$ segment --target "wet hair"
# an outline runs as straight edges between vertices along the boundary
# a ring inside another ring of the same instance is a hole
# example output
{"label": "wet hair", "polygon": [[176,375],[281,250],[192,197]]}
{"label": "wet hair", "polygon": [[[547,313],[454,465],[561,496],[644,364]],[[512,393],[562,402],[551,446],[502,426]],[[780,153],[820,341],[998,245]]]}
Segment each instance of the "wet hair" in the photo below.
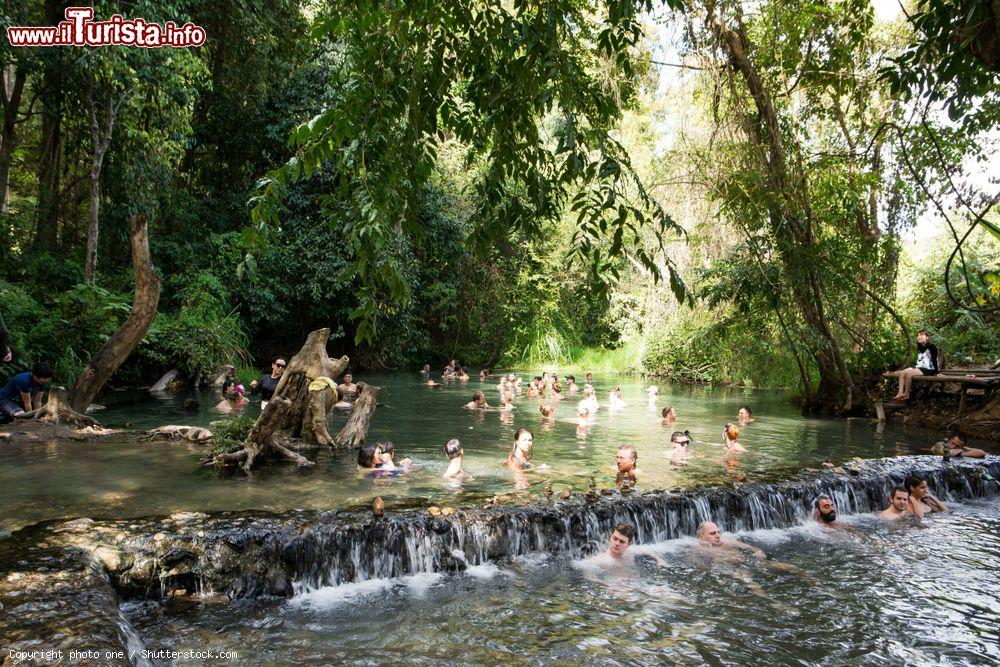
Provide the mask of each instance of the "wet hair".
{"label": "wet hair", "polygon": [[571,375],[567,375],[566,378],[567,382],[571,381],[575,382],[575,376]]}
{"label": "wet hair", "polygon": [[673,444],[682,438],[686,438],[690,440],[690,437],[684,432],[680,431],[676,431],[671,434],[670,440]]}
{"label": "wet hair", "polygon": [[739,409],[741,410],[745,410],[746,411],[748,415],[752,416],[752,411],[750,407],[746,405],[741,405]]}
{"label": "wet hair", "polygon": [[637,461],[637,452],[635,448],[627,445],[619,446],[617,452],[626,452],[630,453],[633,461]]}
{"label": "wet hair", "polygon": [[918,486],[926,480],[922,475],[916,474],[911,474],[906,478],[905,482],[905,486],[908,490]]}
{"label": "wet hair", "polygon": [[512,447],[510,451],[509,458],[515,454],[517,448],[517,444],[521,434],[526,432],[530,435],[533,435],[529,428],[522,428],[517,429],[514,435]]}
{"label": "wet hair", "polygon": [[632,543],[636,535],[636,529],[631,525],[627,523],[619,523],[614,526],[613,532],[617,532],[623,536],[628,538],[630,545]]}
{"label": "wet hair", "polygon": [[704,534],[709,524],[715,523],[709,520],[701,522],[698,526],[696,531],[696,535],[699,539]]}
{"label": "wet hair", "polygon": [[661,416],[664,418],[667,418],[672,410],[673,410],[672,406],[667,405],[669,406],[665,406],[661,412]]}
{"label": "wet hair", "polygon": [[558,382],[554,382],[552,385],[552,390],[557,393],[561,393],[561,386]]}
{"label": "wet hair", "polygon": [[449,459],[455,459],[463,453],[463,447],[461,442],[457,439],[450,439],[444,446],[444,451]]}
{"label": "wet hair", "polygon": [[909,490],[899,486],[892,487],[890,494],[890,499],[894,497],[898,492],[902,492],[909,495]]}
{"label": "wet hair", "polygon": [[375,445],[381,449],[383,454],[388,454],[392,455],[394,452],[394,446],[391,441],[385,440],[387,441],[380,441]]}
{"label": "wet hair", "polygon": [[833,502],[833,499],[827,495],[823,494],[816,497],[814,501],[814,508],[818,510],[819,509],[819,505],[822,500],[828,500]]}
{"label": "wet hair", "polygon": [[537,382],[542,380],[543,379],[542,376],[534,376],[533,380]]}
{"label": "wet hair", "polygon": [[726,424],[726,433],[730,440],[735,440],[738,438],[740,433],[740,429],[736,426],[732,424]]}
{"label": "wet hair", "polygon": [[53,374],[50,368],[45,363],[39,362],[34,365],[32,372],[34,376],[40,379],[48,379],[53,377]]}
{"label": "wet hair", "polygon": [[546,405],[542,404],[544,405],[540,405],[540,410],[541,414],[547,417],[552,416],[553,412],[553,409],[551,405]]}
{"label": "wet hair", "polygon": [[473,402],[477,402],[481,399],[485,401],[485,396],[481,390],[478,390],[474,392],[473,398]]}
{"label": "wet hair", "polygon": [[374,467],[374,457],[376,449],[380,448],[381,443],[363,442],[359,449],[358,456],[358,466],[364,468],[370,468]]}

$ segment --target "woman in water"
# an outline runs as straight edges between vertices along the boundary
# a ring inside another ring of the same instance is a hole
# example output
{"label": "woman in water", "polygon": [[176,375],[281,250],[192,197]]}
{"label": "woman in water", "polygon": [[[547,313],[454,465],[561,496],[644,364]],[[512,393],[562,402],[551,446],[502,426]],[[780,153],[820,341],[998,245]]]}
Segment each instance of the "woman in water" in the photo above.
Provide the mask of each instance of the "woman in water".
{"label": "woman in water", "polygon": [[614,410],[619,410],[624,408],[626,404],[621,395],[621,388],[616,386],[609,394],[609,409]]}
{"label": "woman in water", "polygon": [[365,441],[360,447],[358,453],[358,468],[363,471],[369,471],[376,468],[377,465],[381,463],[381,450],[378,443],[373,443]]}
{"label": "woman in water", "polygon": [[486,409],[490,407],[486,401],[485,396],[481,390],[474,391],[473,400],[469,403],[467,403],[464,407],[468,409]]}
{"label": "woman in water", "polygon": [[536,467],[531,463],[531,456],[533,444],[533,434],[529,429],[521,428],[515,432],[514,438],[514,442],[506,461],[506,467],[513,471],[522,471]]}
{"label": "woman in water", "polygon": [[930,335],[928,331],[922,329],[917,335],[917,359],[914,367],[903,369],[898,372],[898,392],[891,400],[902,401],[908,400],[914,377],[922,375],[935,375],[939,373],[938,356],[938,350],[930,341]]}
{"label": "woman in water", "polygon": [[911,513],[918,517],[922,517],[929,513],[937,511],[944,512],[949,511],[944,504],[928,491],[928,483],[922,476],[915,474],[908,476],[905,483],[910,494],[909,499],[909,506]]}
{"label": "woman in water", "polygon": [[449,465],[443,476],[447,478],[454,478],[463,475],[463,470],[464,450],[461,442],[457,439],[451,439],[445,444],[444,449],[445,453],[449,460]]}
{"label": "woman in water", "polygon": [[513,392],[508,390],[503,392],[501,396],[501,401],[499,409],[502,411],[509,411],[514,409],[513,400],[514,396]]}
{"label": "woman in water", "polygon": [[585,403],[591,415],[595,415],[599,408],[599,405],[596,396],[596,392],[592,386],[588,384],[584,387],[583,394],[584,397],[581,402]]}
{"label": "woman in water", "polygon": [[748,451],[738,440],[740,432],[739,428],[733,424],[727,423],[724,429],[724,444],[726,448],[726,455],[730,456],[735,454],[744,453]]}

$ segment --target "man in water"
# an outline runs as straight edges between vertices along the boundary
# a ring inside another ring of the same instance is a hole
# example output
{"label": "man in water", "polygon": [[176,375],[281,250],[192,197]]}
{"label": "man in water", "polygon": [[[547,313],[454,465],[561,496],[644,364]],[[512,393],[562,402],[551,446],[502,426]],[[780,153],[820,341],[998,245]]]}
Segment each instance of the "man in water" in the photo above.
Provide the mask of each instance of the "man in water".
{"label": "man in water", "polygon": [[698,526],[696,534],[700,548],[706,550],[713,555],[726,553],[735,554],[742,552],[750,553],[757,558],[762,560],[766,557],[763,551],[751,545],[732,539],[722,537],[721,531],[715,522],[705,521]]}
{"label": "man in water", "polygon": [[343,383],[338,386],[338,390],[341,395],[350,394],[357,394],[357,385],[352,382],[353,378],[352,373],[348,372],[343,375]]}
{"label": "man in water", "polygon": [[624,486],[630,487],[636,485],[639,472],[636,467],[637,461],[637,452],[634,447],[622,445],[618,449],[616,455],[616,486],[620,489]]}
{"label": "man in water", "polygon": [[631,544],[635,537],[636,533],[634,526],[624,523],[619,523],[614,528],[609,540],[609,544],[606,554],[612,559],[617,562],[630,562],[632,558],[628,551]]}
{"label": "man in water", "polygon": [[815,506],[814,517],[819,524],[826,528],[843,530],[848,528],[843,522],[837,521],[837,515],[834,501],[829,496],[821,495],[815,500]]}
{"label": "man in water", "polygon": [[960,436],[956,434],[946,441],[940,441],[931,447],[931,452],[935,454],[950,457],[981,458],[986,458],[986,452],[982,449],[967,447]]}
{"label": "man in water", "polygon": [[890,496],[890,505],[878,516],[887,521],[895,521],[911,514],[908,507],[909,501],[909,493],[905,488],[899,487],[894,487]]}

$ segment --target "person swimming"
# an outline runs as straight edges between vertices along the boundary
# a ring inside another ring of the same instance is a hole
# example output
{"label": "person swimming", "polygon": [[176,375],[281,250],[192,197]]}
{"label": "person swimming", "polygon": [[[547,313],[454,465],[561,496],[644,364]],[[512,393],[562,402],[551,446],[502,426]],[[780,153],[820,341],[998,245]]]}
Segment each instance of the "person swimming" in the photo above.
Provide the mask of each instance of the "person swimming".
{"label": "person swimming", "polygon": [[566,378],[566,382],[568,390],[568,393],[572,394],[578,392],[579,388],[575,381],[575,377],[572,375],[568,375]]}
{"label": "person swimming", "polygon": [[894,487],[890,495],[889,506],[878,515],[883,519],[887,521],[893,521],[901,519],[908,516],[912,516],[909,510],[909,493],[905,488],[899,487]]}
{"label": "person swimming", "polygon": [[543,466],[535,466],[531,461],[531,457],[533,445],[533,434],[528,428],[520,428],[515,432],[513,445],[507,458],[506,465],[510,470],[519,471]]}
{"label": "person swimming", "polygon": [[486,409],[490,407],[487,403],[485,396],[481,390],[474,391],[474,393],[472,401],[463,406],[468,409]]}
{"label": "person swimming", "polygon": [[592,386],[588,384],[584,387],[583,394],[584,397],[580,403],[585,403],[591,415],[596,415],[599,408],[599,404],[596,397],[596,392]]}
{"label": "person swimming", "polygon": [[461,442],[457,439],[451,439],[445,444],[444,449],[445,453],[449,460],[449,464],[447,469],[443,476],[447,478],[452,478],[461,476],[463,472],[464,450]]}
{"label": "person swimming", "polygon": [[685,432],[675,431],[671,436],[672,451],[670,459],[670,465],[680,466],[684,466],[688,465],[688,447],[690,443],[690,438]]}
{"label": "person swimming", "polygon": [[730,456],[735,454],[744,453],[748,451],[738,440],[740,433],[740,428],[728,422],[725,426],[723,436],[726,449],[726,455]]}
{"label": "person swimming", "polygon": [[676,411],[673,407],[669,406],[665,406],[661,412],[661,423],[665,425],[673,425],[677,419],[677,415]]}
{"label": "person swimming", "polygon": [[633,487],[637,482],[637,478],[640,472],[637,468],[637,452],[635,448],[631,446],[624,445],[617,448],[616,456],[616,486],[620,489],[624,487]]}
{"label": "person swimming", "polygon": [[241,411],[249,401],[245,395],[245,390],[243,384],[237,384],[230,387],[229,391],[221,401],[213,408],[220,413],[227,413],[235,411]]}
{"label": "person swimming", "polygon": [[626,402],[622,398],[620,387],[616,386],[609,394],[609,409],[614,410],[621,410],[626,406]]}
{"label": "person swimming", "polygon": [[938,499],[928,491],[928,484],[926,479],[922,476],[918,474],[912,474],[905,479],[905,486],[909,492],[909,508],[911,513],[920,518],[923,518],[927,514],[937,511],[942,512],[949,512],[948,508]]}
{"label": "person swimming", "polygon": [[547,419],[553,419],[555,411],[551,405],[543,404],[539,406],[539,410],[543,417]]}
{"label": "person swimming", "polygon": [[404,472],[408,472],[412,467],[412,460],[408,458],[404,458],[400,463],[398,468],[394,460],[394,444],[390,441],[380,441],[377,445],[379,452],[378,461],[376,461],[375,470],[376,474],[388,474],[395,475]]}
{"label": "person swimming", "polygon": [[737,416],[738,421],[741,425],[746,426],[749,422],[753,421],[752,412],[749,406],[744,405],[739,408]]}
{"label": "person swimming", "polygon": [[658,387],[654,385],[647,386],[647,400],[650,405],[655,404],[658,398]]}
{"label": "person swimming", "polygon": [[365,441],[359,448],[358,453],[358,468],[362,470],[369,471],[375,469],[377,464],[381,462],[381,450],[378,443],[374,443]]}

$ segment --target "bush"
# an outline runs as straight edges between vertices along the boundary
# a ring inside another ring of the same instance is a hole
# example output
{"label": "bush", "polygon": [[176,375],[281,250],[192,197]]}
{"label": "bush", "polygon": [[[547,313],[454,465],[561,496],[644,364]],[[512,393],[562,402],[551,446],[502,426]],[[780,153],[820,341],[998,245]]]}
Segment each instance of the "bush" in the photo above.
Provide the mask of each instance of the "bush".
{"label": "bush", "polygon": [[233,416],[224,420],[212,422],[211,427],[213,435],[212,442],[214,455],[232,452],[240,448],[245,441],[256,420],[248,416]]}

